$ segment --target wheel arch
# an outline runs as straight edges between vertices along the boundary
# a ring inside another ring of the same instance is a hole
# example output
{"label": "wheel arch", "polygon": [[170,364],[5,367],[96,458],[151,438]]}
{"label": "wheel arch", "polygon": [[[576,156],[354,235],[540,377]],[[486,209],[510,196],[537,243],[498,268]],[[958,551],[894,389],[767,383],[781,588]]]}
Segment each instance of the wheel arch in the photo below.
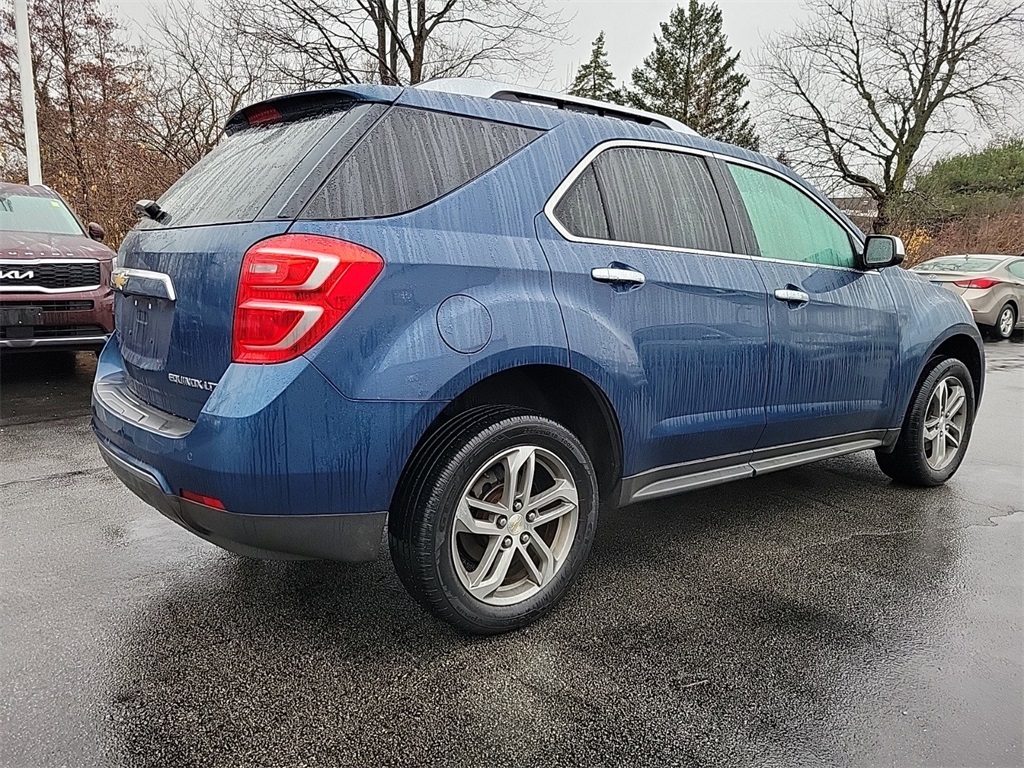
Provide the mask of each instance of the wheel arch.
{"label": "wheel arch", "polygon": [[[937,357],[958,359],[968,368],[974,385],[976,404],[980,402],[984,381],[984,354],[974,338],[966,334],[955,334],[942,341],[928,357],[928,361]],[[924,375],[923,369],[920,375]]]}
{"label": "wheel arch", "polygon": [[561,424],[575,434],[583,444],[594,465],[602,498],[613,498],[622,476],[623,458],[622,432],[617,416],[609,398],[597,384],[583,374],[568,367],[550,364],[530,364],[509,368],[493,373],[474,383],[449,402],[426,429],[411,453],[401,474],[395,492],[396,497],[424,443],[439,429],[454,417],[473,407],[487,405],[505,405],[522,407],[536,412]]}
{"label": "wheel arch", "polygon": [[1013,308],[1015,315],[1015,322],[1019,324],[1021,316],[1021,311],[1016,296],[1011,295],[1004,302],[1003,306],[1009,305]]}

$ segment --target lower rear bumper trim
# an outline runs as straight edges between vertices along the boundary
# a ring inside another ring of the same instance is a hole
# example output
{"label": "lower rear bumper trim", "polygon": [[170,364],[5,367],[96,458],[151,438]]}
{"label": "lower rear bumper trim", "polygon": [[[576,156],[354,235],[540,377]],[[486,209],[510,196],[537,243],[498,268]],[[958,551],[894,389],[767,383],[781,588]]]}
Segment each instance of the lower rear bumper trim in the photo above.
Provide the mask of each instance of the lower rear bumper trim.
{"label": "lower rear bumper trim", "polygon": [[98,445],[102,457],[117,477],[134,493],[169,519],[200,537],[236,554],[265,559],[325,559],[352,562],[367,562],[377,559],[387,517],[387,512],[308,515],[257,515],[222,511],[184,499],[171,493],[166,483],[155,470],[132,461],[98,437]]}

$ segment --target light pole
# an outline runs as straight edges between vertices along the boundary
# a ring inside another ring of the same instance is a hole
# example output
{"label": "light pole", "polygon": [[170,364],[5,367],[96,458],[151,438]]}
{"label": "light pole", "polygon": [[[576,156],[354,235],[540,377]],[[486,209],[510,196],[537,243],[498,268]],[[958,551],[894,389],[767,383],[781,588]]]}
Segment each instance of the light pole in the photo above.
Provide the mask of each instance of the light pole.
{"label": "light pole", "polygon": [[28,180],[30,185],[41,185],[42,181],[36,110],[29,32],[27,0],[14,0],[14,9],[20,77],[21,96],[25,136],[25,148],[27,160]]}

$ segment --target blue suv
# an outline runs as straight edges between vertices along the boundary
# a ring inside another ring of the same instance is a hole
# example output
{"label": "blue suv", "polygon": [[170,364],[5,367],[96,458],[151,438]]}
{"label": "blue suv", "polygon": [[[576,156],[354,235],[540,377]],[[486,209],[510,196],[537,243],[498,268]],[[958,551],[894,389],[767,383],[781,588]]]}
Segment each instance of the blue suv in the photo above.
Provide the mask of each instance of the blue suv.
{"label": "blue suv", "polygon": [[190,532],[233,552],[257,558],[376,559],[386,530],[398,576],[419,603],[467,632],[489,634],[521,627],[553,608],[579,574],[595,534],[600,503],[629,504],[863,450],[873,450],[883,472],[903,484],[934,487],[951,477],[963,460],[984,382],[983,347],[969,309],[958,296],[899,267],[903,247],[896,237],[864,236],[819,192],[783,164],[700,136],[666,118],[595,102],[476,81],[441,81],[418,89],[354,86],[292,95],[251,106],[230,118],[221,144],[156,202],[141,201],[142,221],[123,243],[115,276],[117,330],[99,359],[93,395],[93,424],[101,452],[117,476],[140,497]]}

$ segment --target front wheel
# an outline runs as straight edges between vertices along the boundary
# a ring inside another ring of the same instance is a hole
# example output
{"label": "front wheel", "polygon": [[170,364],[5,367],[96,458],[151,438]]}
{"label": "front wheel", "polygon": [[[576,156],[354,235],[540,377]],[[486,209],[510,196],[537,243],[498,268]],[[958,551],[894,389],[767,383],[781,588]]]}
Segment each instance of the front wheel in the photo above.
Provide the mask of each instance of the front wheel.
{"label": "front wheel", "polygon": [[970,373],[961,361],[950,358],[935,361],[921,381],[913,397],[897,442],[891,453],[875,453],[879,466],[886,475],[900,482],[923,487],[932,487],[944,483],[956,472],[963,460],[973,428],[975,413],[975,391]]}
{"label": "front wheel", "polygon": [[484,407],[463,413],[444,426],[420,448],[396,498],[389,522],[390,548],[397,572],[407,589],[425,607],[462,630],[477,634],[494,634],[520,628],[536,620],[559,602],[580,571],[593,541],[597,523],[598,491],[592,463],[580,441],[560,424],[528,411],[503,407]]}

